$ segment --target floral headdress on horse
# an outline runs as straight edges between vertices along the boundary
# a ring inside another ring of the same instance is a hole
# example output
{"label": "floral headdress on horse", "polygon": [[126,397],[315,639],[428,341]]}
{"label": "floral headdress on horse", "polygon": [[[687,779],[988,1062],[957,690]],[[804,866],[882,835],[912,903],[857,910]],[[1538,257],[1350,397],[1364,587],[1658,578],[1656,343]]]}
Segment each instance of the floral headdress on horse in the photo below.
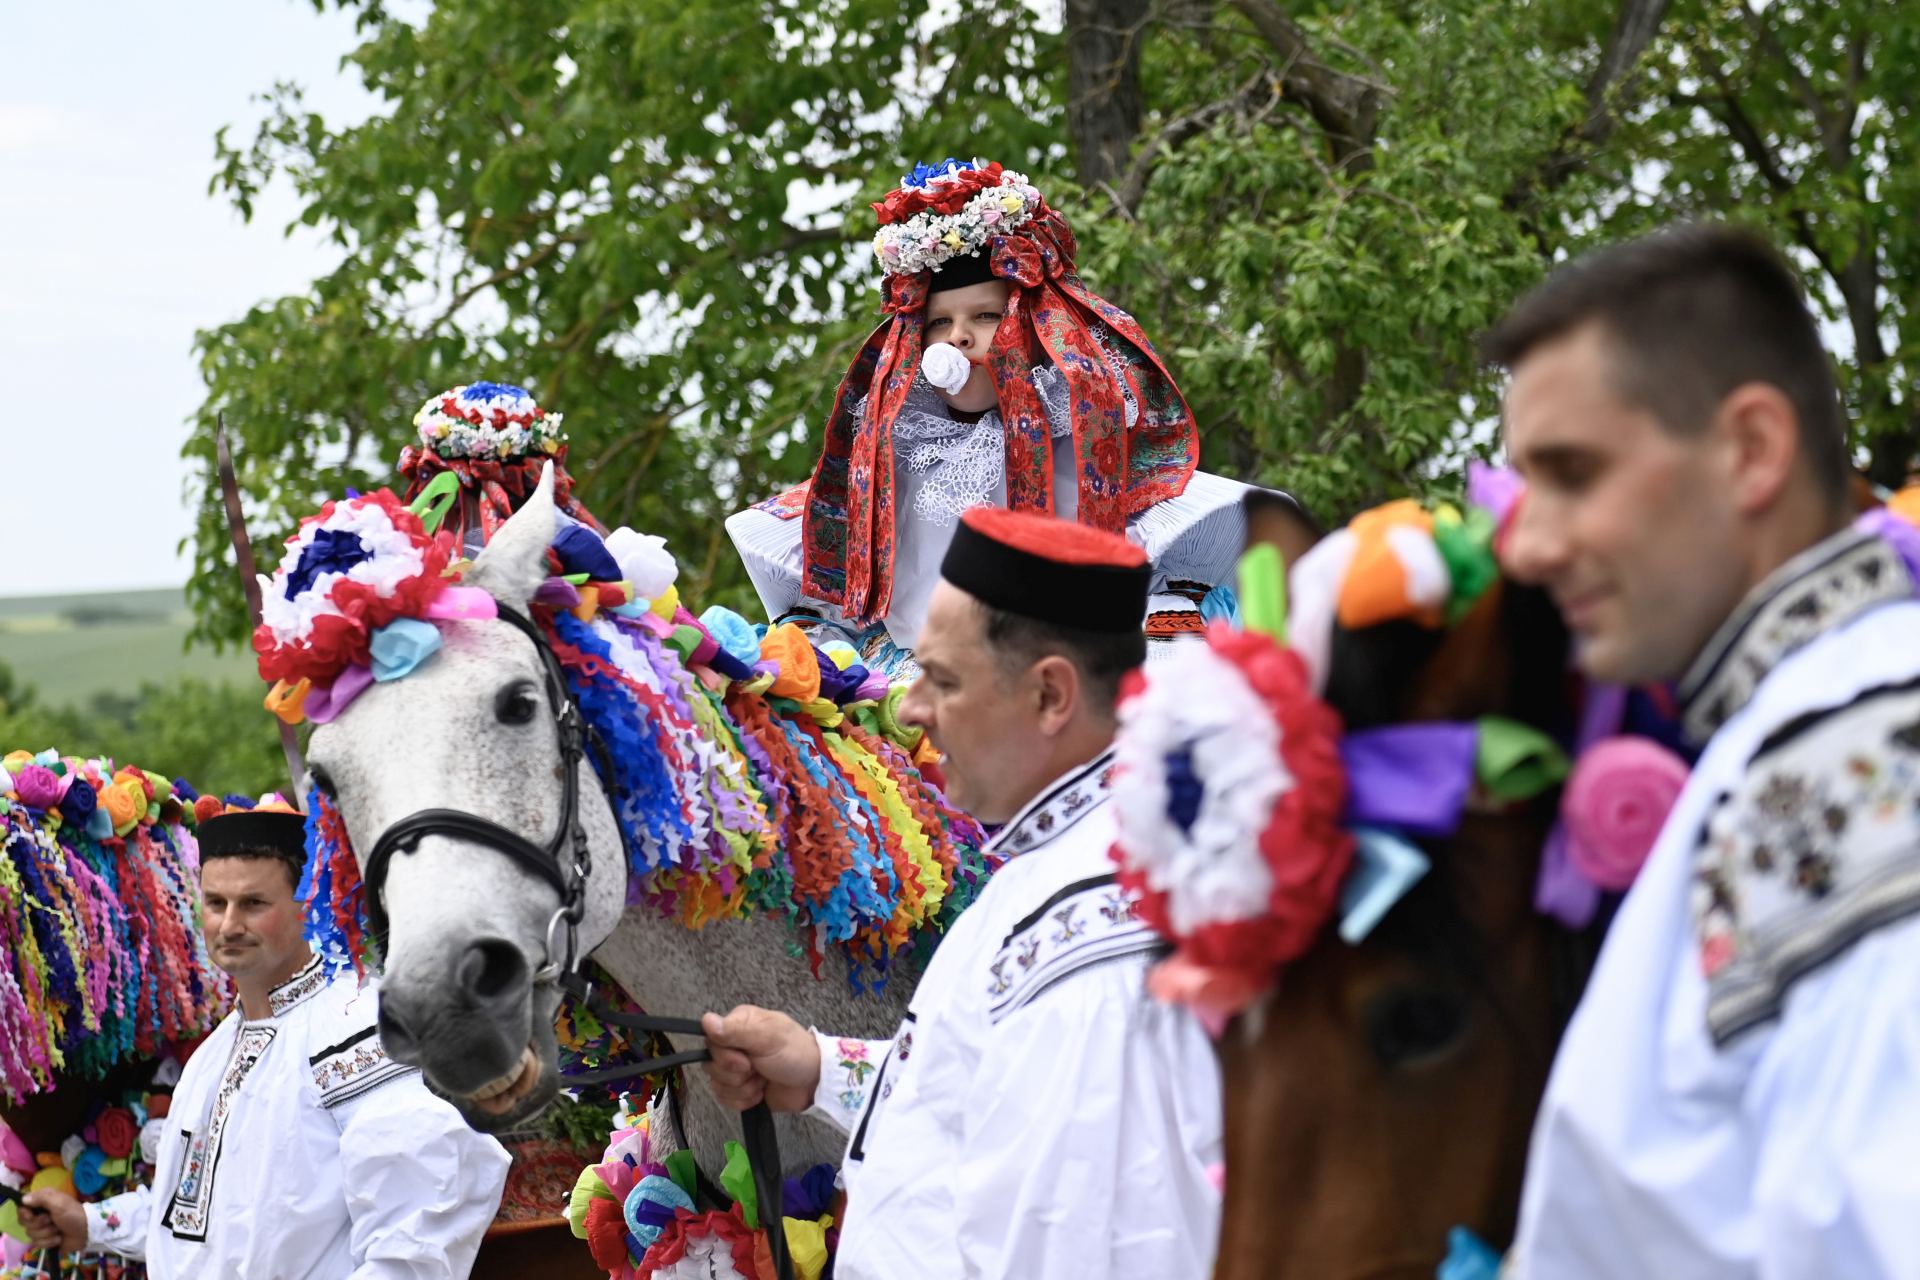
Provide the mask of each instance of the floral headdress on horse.
{"label": "floral headdress on horse", "polygon": [[1325,696],[1337,632],[1400,622],[1438,629],[1464,618],[1498,577],[1493,543],[1512,496],[1489,474],[1474,486],[1488,505],[1430,511],[1404,500],[1365,513],[1312,548],[1287,573],[1273,547],[1256,547],[1241,562],[1242,631],[1216,623],[1203,644],[1191,645],[1124,689],[1116,760],[1128,783],[1116,789],[1120,878],[1137,896],[1137,911],[1175,946],[1149,980],[1157,995],[1190,1006],[1215,1030],[1262,995],[1335,922],[1341,939],[1357,944],[1429,870],[1429,860],[1413,841],[1452,835],[1472,804],[1515,804],[1561,787],[1559,818],[1543,858],[1535,906],[1577,928],[1592,918],[1601,893],[1625,890],[1637,871],[1688,774],[1685,762],[1649,738],[1619,733],[1618,704],[1592,690],[1578,736],[1564,744],[1528,724],[1493,716],[1462,722],[1410,722],[1348,731]]}
{"label": "floral headdress on horse", "polygon": [[1073,232],[1026,177],[989,161],[949,161],[917,168],[875,207],[882,227],[875,242],[887,319],[868,337],[839,386],[812,481],[804,496],[803,591],[838,606],[848,618],[865,622],[885,615],[891,601],[895,519],[892,427],[921,371],[926,303],[935,273],[968,272],[1004,280],[1011,288],[1001,324],[987,355],[1006,435],[1006,494],[1010,509],[1053,513],[1053,436],[1033,372],[1050,363],[1066,380],[1078,474],[1077,520],[1100,529],[1122,531],[1129,517],[1181,492],[1198,462],[1198,432],[1178,388],[1133,317],[1088,290],[1076,274]]}

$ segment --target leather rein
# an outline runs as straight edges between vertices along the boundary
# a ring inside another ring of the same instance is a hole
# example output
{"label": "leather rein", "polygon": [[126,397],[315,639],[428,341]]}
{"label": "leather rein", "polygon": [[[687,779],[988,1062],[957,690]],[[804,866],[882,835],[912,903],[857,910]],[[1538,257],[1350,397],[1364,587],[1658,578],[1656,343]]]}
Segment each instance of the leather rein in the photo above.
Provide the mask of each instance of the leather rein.
{"label": "leather rein", "polygon": [[[546,926],[545,960],[532,976],[534,985],[553,983],[601,1021],[629,1029],[702,1038],[699,1020],[619,1012],[592,1003],[595,988],[582,971],[577,939],[592,862],[588,837],[580,820],[580,765],[590,749],[604,762],[606,748],[585,721],[565,682],[563,670],[544,633],[526,616],[502,604],[497,615],[531,640],[541,661],[548,703],[556,722],[564,774],[560,823],[544,848],[499,824],[464,810],[442,808],[422,809],[397,820],[382,833],[368,856],[362,874],[369,928],[376,938],[384,940],[390,924],[383,903],[384,882],[394,856],[414,852],[423,838],[436,835],[485,846],[532,872],[556,891],[561,902]],[[793,1280],[794,1272],[784,1232],[781,1165],[772,1114],[764,1101],[742,1112],[743,1142],[755,1182],[758,1211],[779,1280]],[[711,1059],[710,1050],[701,1048],[654,1057],[634,1064],[562,1077],[567,1087],[612,1084]],[[611,788],[612,770],[602,767],[601,776]]]}

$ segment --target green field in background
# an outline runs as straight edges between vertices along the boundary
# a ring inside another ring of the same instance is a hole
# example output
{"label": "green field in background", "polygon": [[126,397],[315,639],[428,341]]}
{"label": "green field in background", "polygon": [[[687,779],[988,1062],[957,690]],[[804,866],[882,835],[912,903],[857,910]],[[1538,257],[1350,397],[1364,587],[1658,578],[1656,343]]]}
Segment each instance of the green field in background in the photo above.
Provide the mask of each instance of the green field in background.
{"label": "green field in background", "polygon": [[144,683],[164,684],[191,676],[214,682],[258,680],[249,651],[215,655],[203,646],[186,653],[181,647],[192,622],[178,588],[96,594],[0,598],[0,659],[21,679],[34,686],[43,705],[83,703],[97,692],[115,690],[132,693]]}

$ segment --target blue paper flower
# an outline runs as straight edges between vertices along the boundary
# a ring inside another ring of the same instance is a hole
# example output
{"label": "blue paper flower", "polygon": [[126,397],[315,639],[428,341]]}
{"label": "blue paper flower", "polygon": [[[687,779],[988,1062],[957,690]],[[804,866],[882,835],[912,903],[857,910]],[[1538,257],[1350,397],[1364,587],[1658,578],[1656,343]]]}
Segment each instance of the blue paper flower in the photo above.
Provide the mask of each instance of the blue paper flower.
{"label": "blue paper flower", "polygon": [[465,398],[475,400],[490,400],[502,398],[515,399],[528,396],[528,391],[516,385],[482,381],[470,384],[463,390]]}
{"label": "blue paper flower", "polygon": [[287,599],[294,599],[310,588],[320,575],[327,572],[346,573],[372,556],[357,534],[350,531],[321,529],[317,531],[312,541],[302,552],[298,563],[286,579],[284,594]]}
{"label": "blue paper flower", "polygon": [[973,170],[976,166],[971,162],[964,162],[950,157],[934,165],[916,164],[912,172],[902,178],[902,185],[906,187],[919,188],[925,187],[932,180],[954,173]]}

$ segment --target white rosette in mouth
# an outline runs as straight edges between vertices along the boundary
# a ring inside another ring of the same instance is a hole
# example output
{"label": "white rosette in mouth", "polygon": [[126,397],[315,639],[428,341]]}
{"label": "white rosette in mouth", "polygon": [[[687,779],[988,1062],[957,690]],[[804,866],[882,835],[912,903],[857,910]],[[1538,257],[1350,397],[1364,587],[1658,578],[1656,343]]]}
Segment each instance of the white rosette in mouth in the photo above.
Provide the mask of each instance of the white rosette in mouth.
{"label": "white rosette in mouth", "polygon": [[928,345],[922,359],[922,370],[930,384],[949,395],[956,394],[965,386],[972,372],[972,364],[953,344],[941,342]]}

